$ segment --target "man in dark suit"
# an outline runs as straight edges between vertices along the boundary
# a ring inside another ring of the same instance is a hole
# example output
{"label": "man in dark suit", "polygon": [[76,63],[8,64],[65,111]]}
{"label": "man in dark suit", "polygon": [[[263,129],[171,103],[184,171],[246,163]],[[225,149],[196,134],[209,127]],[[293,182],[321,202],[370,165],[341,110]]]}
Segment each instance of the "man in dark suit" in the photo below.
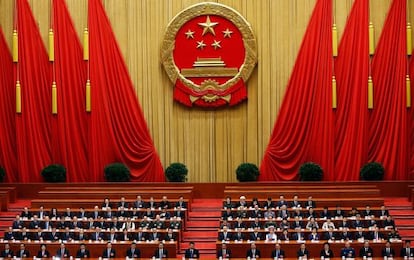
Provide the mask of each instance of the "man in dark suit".
{"label": "man in dark suit", "polygon": [[154,255],[152,255],[156,258],[168,258],[168,252],[165,248],[164,250],[164,245],[161,241],[161,243],[159,243],[158,250],[157,248],[154,252]]}
{"label": "man in dark suit", "polygon": [[184,200],[183,196],[181,195],[175,205],[175,208],[185,209],[187,208],[187,204]]}
{"label": "man in dark suit", "polygon": [[275,245],[275,249],[272,251],[271,256],[272,259],[277,258],[283,258],[285,257],[285,253],[284,250],[282,250],[279,243],[276,243]]}
{"label": "man in dark suit", "polygon": [[129,258],[139,258],[141,257],[141,253],[139,249],[136,248],[136,243],[134,242],[132,242],[130,247],[126,252],[126,256]]}
{"label": "man in dark suit", "polygon": [[258,241],[263,240],[262,234],[259,232],[259,228],[257,227],[255,227],[253,232],[250,235],[250,240],[253,241]]}
{"label": "man in dark suit", "polygon": [[400,254],[401,257],[405,257],[410,258],[414,257],[414,249],[410,247],[411,240],[410,242],[410,240],[406,240],[405,242],[405,246],[401,249]]}
{"label": "man in dark suit", "polygon": [[194,242],[191,241],[189,244],[189,248],[185,250],[185,258],[193,259],[197,259],[200,258],[199,252],[200,251],[196,249],[195,246]]}
{"label": "man in dark suit", "polygon": [[231,250],[229,249],[227,249],[227,247],[226,243],[222,243],[221,247],[222,248],[217,251],[217,258],[230,259],[231,257]]}
{"label": "man in dark suit", "polygon": [[300,247],[298,251],[297,250],[297,255],[298,259],[300,257],[304,257],[309,258],[310,254],[308,250],[307,248],[306,250],[306,246],[303,242],[301,245],[300,243]]}
{"label": "man in dark suit", "polygon": [[246,255],[247,258],[256,258],[256,259],[261,257],[260,249],[259,251],[256,247],[256,245],[253,241],[253,243],[251,243],[250,249],[247,250]]}
{"label": "man in dark suit", "polygon": [[382,252],[382,257],[391,257],[391,258],[396,256],[395,253],[395,252],[393,248],[391,248],[391,242],[387,241],[385,247],[386,248],[383,248],[381,252]]}
{"label": "man in dark suit", "polygon": [[85,244],[81,242],[79,250],[77,251],[76,258],[88,258],[90,257],[90,253],[88,249],[87,251]]}
{"label": "man in dark suit", "polygon": [[19,258],[26,258],[30,257],[30,253],[29,251],[25,249],[25,244],[21,243],[20,246],[20,247],[19,251],[16,252],[16,256]]}
{"label": "man in dark suit", "polygon": [[4,233],[4,240],[11,240],[15,239],[15,233],[13,232],[13,228],[11,227],[9,227],[7,232]]}
{"label": "man in dark suit", "polygon": [[106,248],[103,250],[102,254],[102,258],[115,258],[116,256],[116,254],[115,249],[112,248],[112,244],[111,242],[107,242]]}
{"label": "man in dark suit", "polygon": [[14,254],[12,250],[11,251],[9,243],[6,243],[4,246],[4,250],[1,251],[0,256],[0,257],[5,258],[13,258]]}
{"label": "man in dark suit", "polygon": [[56,257],[61,258],[66,258],[70,257],[70,253],[68,249],[66,247],[64,243],[60,243],[60,247],[56,252]]}
{"label": "man in dark suit", "polygon": [[364,246],[360,249],[359,254],[360,257],[372,258],[373,256],[373,249],[370,247],[369,242],[370,241],[365,241],[364,244]]}
{"label": "man in dark suit", "polygon": [[230,241],[232,237],[230,233],[229,234],[227,226],[224,226],[223,229],[223,231],[219,233],[219,235],[218,240],[223,241]]}
{"label": "man in dark suit", "polygon": [[93,232],[91,235],[91,240],[95,241],[99,241],[104,240],[104,234],[102,233],[100,228],[98,226],[96,229],[96,232]]}

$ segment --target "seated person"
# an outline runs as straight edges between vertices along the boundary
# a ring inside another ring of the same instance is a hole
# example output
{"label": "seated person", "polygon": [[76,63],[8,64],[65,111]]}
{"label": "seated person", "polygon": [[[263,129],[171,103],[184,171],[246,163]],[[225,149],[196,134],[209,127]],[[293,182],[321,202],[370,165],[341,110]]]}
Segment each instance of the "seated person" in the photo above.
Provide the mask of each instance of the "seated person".
{"label": "seated person", "polygon": [[335,217],[337,219],[341,219],[345,217],[346,217],[346,216],[345,212],[341,209],[340,205],[336,205],[336,208],[334,212],[333,213],[333,217]]}
{"label": "seated person", "polygon": [[336,233],[335,233],[333,228],[331,227],[329,227],[327,232],[325,232],[324,237],[325,240],[336,240],[334,239],[338,238]]}
{"label": "seated person", "polygon": [[263,208],[266,210],[271,209],[275,209],[276,206],[274,202],[273,202],[271,197],[268,197],[266,201],[264,203]]}
{"label": "seated person", "polygon": [[314,217],[311,217],[308,222],[306,226],[306,229],[311,230],[314,228],[319,229],[319,226]]}
{"label": "seated person", "polygon": [[333,258],[334,256],[333,252],[330,248],[330,244],[326,242],[325,242],[323,246],[323,248],[320,253],[321,260],[323,258]]}
{"label": "seated person", "polygon": [[294,233],[292,234],[292,238],[293,240],[302,241],[305,239],[304,235],[299,229]]}
{"label": "seated person", "polygon": [[253,210],[250,213],[250,217],[253,218],[262,218],[263,216],[263,214],[260,208],[259,209],[259,205],[255,205]]}
{"label": "seated person", "polygon": [[370,247],[369,242],[370,241],[366,241],[365,240],[364,245],[360,250],[359,253],[359,257],[373,258],[371,257],[375,256],[373,254],[373,249]]}
{"label": "seated person", "polygon": [[167,233],[164,237],[164,240],[169,242],[174,241],[178,240],[177,239],[176,233],[174,233],[172,229],[168,229]]}
{"label": "seated person", "polygon": [[389,214],[383,222],[383,226],[386,230],[387,229],[395,228],[395,223],[391,216]]}
{"label": "seated person", "polygon": [[369,238],[369,235],[368,237],[367,233],[362,230],[358,230],[355,234],[354,236],[356,240],[361,240],[363,241]]}
{"label": "seated person", "polygon": [[257,227],[257,228],[261,229],[262,228],[262,224],[260,223],[259,218],[255,218],[253,222],[251,223],[250,228],[254,228],[253,229]]}
{"label": "seated person", "polygon": [[164,195],[163,197],[162,195],[162,199],[160,203],[159,202],[159,207],[162,209],[166,209],[170,208],[170,204],[167,198],[168,197]]}
{"label": "seated person", "polygon": [[288,219],[290,217],[290,213],[288,212],[287,207],[286,205],[282,205],[279,210],[278,213],[278,219]]}
{"label": "seated person", "polygon": [[230,241],[232,238],[232,236],[230,232],[228,232],[228,230],[227,226],[224,226],[221,233],[220,231],[219,233],[218,240],[223,241]]}
{"label": "seated person", "polygon": [[320,240],[319,234],[317,232],[317,228],[313,228],[311,234],[309,236],[308,240],[312,241],[316,241]]}
{"label": "seated person", "polygon": [[384,257],[391,257],[391,258],[396,256],[395,253],[395,252],[393,248],[391,248],[391,242],[389,241],[387,241],[385,247],[386,248],[383,248],[381,252],[383,258]]}
{"label": "seated person", "polygon": [[301,204],[298,198],[298,195],[295,194],[293,197],[292,201],[290,205],[290,206],[292,209],[301,208]]}
{"label": "seated person", "polygon": [[309,219],[308,220],[312,218],[317,218],[317,215],[315,211],[314,212],[314,208],[311,207],[307,209],[307,212],[305,212],[305,218]]}
{"label": "seated person", "polygon": [[257,259],[261,257],[261,255],[260,250],[256,248],[256,244],[253,242],[252,244],[251,242],[250,248],[247,250],[246,255],[247,258],[253,258]]}
{"label": "seated person", "polygon": [[234,207],[234,203],[232,201],[230,196],[227,196],[224,202],[223,203],[223,209],[233,209]]}
{"label": "seated person", "polygon": [[348,230],[349,229],[343,229],[341,234],[340,235],[340,239],[345,241],[352,240],[353,240],[353,236],[352,235]]}
{"label": "seated person", "polygon": [[227,248],[227,247],[226,243],[222,243],[221,245],[221,249],[218,249],[217,252],[217,258],[220,259],[220,258],[225,259],[230,259],[231,257],[231,250]]}
{"label": "seated person", "polygon": [[61,248],[57,249],[55,256],[59,258],[68,258],[70,257],[70,253],[68,249],[66,248],[65,243],[60,243],[60,247]]}
{"label": "seated person", "polygon": [[20,248],[17,252],[16,250],[15,256],[19,258],[29,258],[30,256],[30,252],[25,248],[25,244],[23,243],[20,244]]}
{"label": "seated person", "polygon": [[304,215],[301,208],[296,208],[293,213],[292,216],[292,217],[296,218],[297,216],[299,220],[300,218],[300,220],[303,219]]}
{"label": "seated person", "polygon": [[266,235],[265,239],[267,240],[265,241],[277,241],[277,236],[275,232],[275,229],[272,225],[270,228],[269,226],[269,231]]}
{"label": "seated person", "polygon": [[350,258],[355,258],[355,249],[350,246],[350,242],[346,240],[344,248],[341,249],[341,254],[340,252],[341,257]]}
{"label": "seated person", "polygon": [[164,249],[164,245],[161,241],[158,246],[158,249],[155,249],[153,256],[153,257],[161,259],[159,258],[168,258],[168,253],[167,249]]}
{"label": "seated person", "polygon": [[187,204],[184,200],[184,198],[181,194],[179,197],[179,200],[176,202],[175,207],[177,209],[185,209],[187,208]]}
{"label": "seated person", "polygon": [[378,217],[382,219],[385,219],[388,215],[389,217],[389,212],[384,205],[382,205],[378,213]]}
{"label": "seated person", "polygon": [[50,254],[48,250],[47,252],[46,246],[45,244],[41,244],[40,246],[40,250],[37,252],[37,256],[35,257],[40,258],[49,258],[50,256]]}
{"label": "seated person", "polygon": [[243,241],[244,239],[244,233],[243,235],[242,230],[243,229],[237,228],[235,229],[236,233],[232,236],[234,241]]}
{"label": "seated person", "polygon": [[328,209],[328,207],[324,207],[321,213],[320,214],[320,218],[326,219],[330,219],[331,217],[331,215]]}
{"label": "seated person", "polygon": [[284,258],[285,256],[285,254],[284,250],[281,249],[281,247],[279,243],[277,243],[275,244],[275,248],[276,249],[272,250],[271,257],[273,259],[277,259]]}
{"label": "seated person", "polygon": [[326,231],[330,228],[335,229],[335,225],[331,220],[329,217],[323,224],[322,227],[322,229]]}
{"label": "seated person", "polygon": [[405,257],[410,258],[414,257],[414,248],[411,248],[410,243],[411,245],[411,241],[410,240],[406,240],[403,248],[401,248],[400,255],[400,257]]}
{"label": "seated person", "polygon": [[390,241],[397,240],[401,240],[401,238],[398,232],[397,232],[395,227],[393,228],[391,228],[391,230],[389,234],[388,235],[388,240]]}
{"label": "seated person", "polygon": [[280,236],[280,240],[283,241],[288,241],[290,240],[290,236],[288,232],[288,229],[283,229],[282,234]]}
{"label": "seated person", "polygon": [[243,222],[242,218],[239,218],[238,216],[237,221],[234,225],[234,229],[242,229],[242,230],[246,229],[246,224],[244,223]]}
{"label": "seated person", "polygon": [[226,208],[226,209],[222,214],[222,219],[231,220],[234,218],[234,215],[231,208]]}
{"label": "seated person", "polygon": [[286,229],[290,229],[290,225],[287,219],[285,217],[281,222],[279,226],[279,227],[281,230]]}
{"label": "seated person", "polygon": [[365,228],[364,222],[362,221],[361,216],[359,213],[357,215],[356,213],[356,218],[353,222],[353,228],[357,229],[364,228]]}
{"label": "seated person", "polygon": [[139,249],[137,248],[136,247],[136,243],[134,242],[132,242],[129,249],[126,252],[126,257],[129,258],[135,259],[136,258],[141,258],[141,253]]}
{"label": "seated person", "polygon": [[375,227],[373,231],[371,233],[371,240],[373,240],[378,241],[383,239],[383,236],[381,232],[379,232],[379,228],[377,227]]}
{"label": "seated person", "polygon": [[297,252],[297,257],[300,258],[308,258],[310,257],[310,253],[309,252],[307,248],[306,250],[306,245],[305,243],[301,243],[300,246],[299,250]]}
{"label": "seated person", "polygon": [[352,217],[356,217],[357,214],[359,214],[358,210],[354,207],[353,206],[351,210],[348,214],[348,217],[351,218]]}
{"label": "seated person", "polygon": [[111,242],[107,242],[106,247],[103,251],[102,254],[102,258],[116,258],[116,253],[115,249],[112,248],[112,244]]}
{"label": "seated person", "polygon": [[295,229],[302,229],[304,227],[303,223],[299,218],[298,216],[295,216],[294,221],[292,225],[292,228]]}
{"label": "seated person", "polygon": [[250,240],[253,241],[258,241],[263,239],[262,236],[263,235],[259,232],[259,228],[257,227],[255,227],[253,231],[250,235]]}
{"label": "seated person", "polygon": [[349,229],[350,227],[350,225],[348,221],[347,217],[343,217],[341,222],[338,225],[338,226],[340,230],[345,229]]}
{"label": "seated person", "polygon": [[264,228],[269,228],[271,226],[276,227],[277,224],[276,223],[272,217],[269,217],[265,223],[264,226]]}
{"label": "seated person", "polygon": [[316,204],[314,200],[313,202],[313,198],[312,196],[308,196],[308,198],[306,202],[304,203],[304,207],[308,209],[311,208],[316,208]]}
{"label": "seated person", "polygon": [[0,257],[5,258],[13,258],[14,254],[14,253],[10,248],[10,247],[9,243],[5,243],[4,246],[4,251],[3,249],[0,253]]}
{"label": "seated person", "polygon": [[275,212],[271,209],[273,208],[268,208],[267,210],[263,215],[265,219],[269,219],[270,218],[274,219],[275,217]]}
{"label": "seated person", "polygon": [[287,208],[288,202],[285,200],[284,195],[280,195],[279,197],[279,201],[276,204],[276,208],[279,209],[283,207],[281,206],[286,206]]}
{"label": "seated person", "polygon": [[90,253],[89,250],[86,249],[86,245],[83,243],[81,243],[78,252],[77,250],[76,258],[88,258],[90,257]]}
{"label": "seated person", "polygon": [[29,210],[28,207],[24,207],[24,208],[20,216],[21,216],[22,219],[26,219],[28,220],[32,218],[32,214]]}
{"label": "seated person", "polygon": [[361,213],[364,218],[374,218],[375,216],[375,212],[371,210],[370,206],[368,205],[366,205],[365,210],[361,212]]}

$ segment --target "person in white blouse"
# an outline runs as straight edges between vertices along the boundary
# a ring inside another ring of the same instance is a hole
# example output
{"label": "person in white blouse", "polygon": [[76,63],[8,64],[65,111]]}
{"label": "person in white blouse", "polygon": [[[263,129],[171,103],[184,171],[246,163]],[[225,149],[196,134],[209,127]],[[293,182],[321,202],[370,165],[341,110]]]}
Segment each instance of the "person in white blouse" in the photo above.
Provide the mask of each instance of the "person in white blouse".
{"label": "person in white blouse", "polygon": [[276,243],[277,239],[277,236],[275,232],[275,228],[272,226],[270,227],[269,228],[269,233],[266,234],[266,241],[275,241]]}
{"label": "person in white blouse", "polygon": [[328,219],[323,223],[322,228],[322,229],[326,231],[330,229],[329,228],[335,229],[335,224],[330,220],[332,219]]}

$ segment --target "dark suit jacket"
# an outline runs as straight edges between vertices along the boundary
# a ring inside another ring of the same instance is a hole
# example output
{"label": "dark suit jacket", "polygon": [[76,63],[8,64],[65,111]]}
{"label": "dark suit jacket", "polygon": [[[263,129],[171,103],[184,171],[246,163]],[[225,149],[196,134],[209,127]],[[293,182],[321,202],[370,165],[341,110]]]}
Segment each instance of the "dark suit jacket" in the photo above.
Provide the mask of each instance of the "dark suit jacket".
{"label": "dark suit jacket", "polygon": [[300,248],[297,252],[297,257],[302,257],[307,256],[305,257],[309,258],[309,254],[310,255],[308,250],[306,248],[303,252]]}
{"label": "dark suit jacket", "polygon": [[366,256],[367,257],[373,257],[373,249],[370,247],[369,246],[366,250],[365,247],[362,247],[359,252],[359,256],[362,257]]}
{"label": "dark suit jacket", "polygon": [[226,258],[231,258],[231,251],[230,249],[226,249],[226,253],[227,254],[223,255],[223,250],[221,249],[220,248],[217,252],[217,258],[221,258],[219,257]]}
{"label": "dark suit jacket", "polygon": [[253,255],[252,249],[248,249],[247,254],[246,252],[246,257],[257,258],[261,257],[260,249],[259,251],[256,247],[255,251],[255,255]]}
{"label": "dark suit jacket", "polygon": [[64,249],[63,256],[61,251],[60,247],[56,252],[56,256],[61,258],[65,258],[70,257],[70,253],[68,249],[66,248]]}
{"label": "dark suit jacket", "polygon": [[[156,258],[160,258],[159,249],[156,249],[154,252],[155,259]],[[168,251],[165,249],[163,249],[163,254],[162,258],[168,258]]]}
{"label": "dark suit jacket", "polygon": [[134,249],[134,253],[133,255],[130,247],[126,252],[126,256],[130,258],[139,258],[141,257],[141,253],[139,249],[137,248]]}
{"label": "dark suit jacket", "polygon": [[85,250],[83,253],[80,249],[77,251],[76,258],[88,258],[90,257],[90,253],[89,250],[85,249]]}
{"label": "dark suit jacket", "polygon": [[14,252],[10,249],[9,250],[6,254],[6,251],[4,250],[3,249],[0,253],[0,257],[7,258],[12,258],[14,256]]}
{"label": "dark suit jacket", "polygon": [[407,248],[405,247],[401,249],[400,254],[401,257],[407,256],[408,257],[414,257],[414,248],[410,248],[409,253],[408,255],[407,252]]}
{"label": "dark suit jacket", "polygon": [[50,255],[49,251],[45,250],[42,254],[42,252],[40,249],[37,254],[37,258],[49,258],[50,256]]}
{"label": "dark suit jacket", "polygon": [[256,235],[254,232],[250,234],[250,240],[252,241],[263,240],[263,238],[260,232],[259,231]]}
{"label": "dark suit jacket", "polygon": [[381,253],[383,258],[385,256],[389,257],[393,257],[397,256],[395,254],[395,250],[392,248],[391,247],[388,254],[385,247],[384,249],[382,249]]}
{"label": "dark suit jacket", "polygon": [[191,255],[190,249],[186,249],[185,252],[185,258],[194,258],[192,259],[198,258],[196,259],[200,258],[199,251],[197,249],[193,249],[193,253]]}
{"label": "dark suit jacket", "polygon": [[225,236],[224,238],[224,234],[225,233],[221,232],[220,231],[218,240],[223,241],[223,240],[230,241],[232,238],[232,236],[230,232],[227,232],[226,238]]}
{"label": "dark suit jacket", "polygon": [[327,253],[323,248],[320,253],[320,256],[326,258],[333,258],[334,256],[333,252],[330,248]]}
{"label": "dark suit jacket", "polygon": [[111,248],[111,250],[108,256],[108,251],[106,247],[103,251],[102,256],[104,258],[114,258],[116,257],[116,253],[115,249]]}
{"label": "dark suit jacket", "polygon": [[271,258],[275,258],[276,257],[280,258],[281,257],[285,257],[285,253],[284,250],[279,250],[279,254],[277,256],[277,252],[276,250],[277,249],[273,250],[271,254]]}
{"label": "dark suit jacket", "polygon": [[15,255],[16,256],[20,258],[29,257],[30,257],[30,252],[28,250],[24,250],[22,253],[21,250],[18,250]]}

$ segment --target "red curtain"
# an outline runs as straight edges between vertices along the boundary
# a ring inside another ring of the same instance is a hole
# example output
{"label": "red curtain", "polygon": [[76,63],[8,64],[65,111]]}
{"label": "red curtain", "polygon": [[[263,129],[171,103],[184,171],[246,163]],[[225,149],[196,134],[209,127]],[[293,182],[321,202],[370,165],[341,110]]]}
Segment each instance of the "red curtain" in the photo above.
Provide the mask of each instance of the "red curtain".
{"label": "red curtain", "polygon": [[368,27],[369,1],[363,0],[355,0],[346,25],[338,50],[338,56],[335,61],[335,68],[337,84],[337,108],[334,113],[335,115],[335,176],[331,179],[343,181],[359,179],[359,171],[362,165],[367,162],[368,150],[368,129],[367,86],[369,70],[369,50]]}
{"label": "red curtain", "polygon": [[58,114],[54,116],[53,129],[53,162],[63,164],[67,169],[67,181],[73,181],[82,182],[92,180],[89,175],[88,154],[88,116],[86,112],[85,99],[85,86],[87,77],[86,72],[86,64],[83,60],[83,51],[64,0],[53,0],[53,11],[52,26],[54,33],[55,56],[54,67],[55,79],[57,87],[58,107]]}
{"label": "red curtain", "polygon": [[400,180],[407,179],[409,152],[408,146],[410,143],[408,138],[407,125],[407,116],[405,82],[407,64],[406,45],[406,0],[393,0],[381,34],[372,63],[372,74],[374,86],[374,109],[370,112],[369,125],[369,149],[368,160],[382,162],[386,170],[385,179],[390,180]]}
{"label": "red curtain", "polygon": [[282,105],[260,168],[261,172],[259,180],[263,181],[286,180],[296,180],[299,166],[306,161],[313,161],[321,165],[325,173],[325,179],[329,180],[334,178],[333,116],[332,111],[332,91],[331,84],[333,60],[332,55],[332,0],[318,0],[316,4],[302,43],[285,95]]}
{"label": "red curtain", "polygon": [[10,101],[15,99],[15,89],[13,79],[13,71],[12,58],[2,30],[0,28],[0,67],[2,68],[0,71],[0,145],[0,166],[6,170],[6,181],[13,182],[18,180],[17,172],[16,149],[16,138],[15,131],[16,133],[15,108],[15,103]]}
{"label": "red curtain", "polygon": [[47,53],[42,41],[37,24],[33,16],[27,0],[16,0],[17,6],[17,20],[18,42],[19,60],[15,67],[14,77],[21,82],[21,92],[22,114],[16,114],[16,136],[17,155],[19,175],[19,181],[24,182],[36,182],[42,179],[40,173],[43,168],[51,163],[51,142],[50,138],[51,120],[51,71]]}
{"label": "red curtain", "polygon": [[102,170],[106,164],[118,161],[124,162],[130,167],[133,181],[165,181],[161,163],[156,152],[137,98],[123,58],[120,51],[110,24],[100,0],[89,0],[88,14],[90,53],[90,77],[92,88],[92,96],[90,160],[93,179],[97,181],[103,178]]}
{"label": "red curtain", "polygon": [[[409,118],[409,129],[410,139],[411,137],[410,153],[411,157],[409,158],[410,160],[410,170],[408,178],[410,179],[414,179],[414,109],[412,108],[410,109]],[[413,56],[411,56],[409,62],[409,72],[411,81],[411,102],[413,102],[414,98],[414,93],[413,89],[414,83],[414,60]],[[411,107],[413,107],[413,104],[411,104]]]}

